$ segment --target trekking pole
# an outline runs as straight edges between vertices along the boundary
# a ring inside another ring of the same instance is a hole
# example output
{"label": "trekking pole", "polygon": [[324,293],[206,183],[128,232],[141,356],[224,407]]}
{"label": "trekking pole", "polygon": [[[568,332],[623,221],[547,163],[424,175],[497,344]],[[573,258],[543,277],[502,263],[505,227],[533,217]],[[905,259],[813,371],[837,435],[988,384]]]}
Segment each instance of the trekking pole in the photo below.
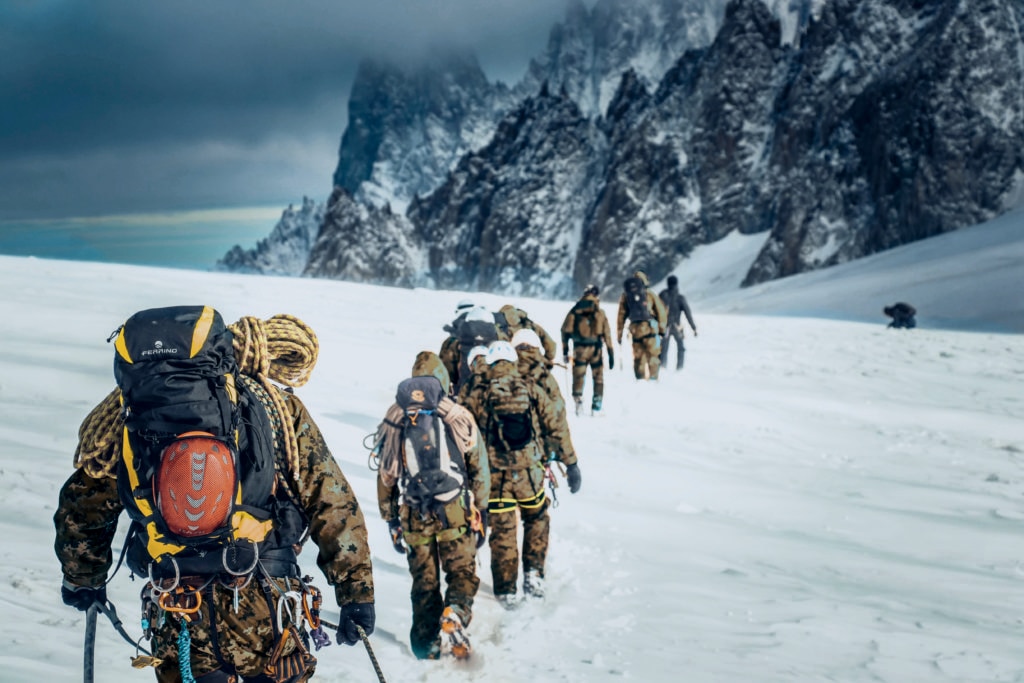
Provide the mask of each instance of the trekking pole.
{"label": "trekking pole", "polygon": [[[384,675],[372,648],[367,635],[361,626],[356,625],[357,631],[366,649],[380,683],[386,683]],[[321,620],[322,625],[335,630],[339,630],[340,626],[324,619]]]}
{"label": "trekking pole", "polygon": [[371,661],[380,683],[386,683],[384,675],[372,649],[369,639],[363,628],[357,624],[356,627],[358,633],[365,647]]}
{"label": "trekking pole", "polygon": [[88,608],[86,615],[83,669],[84,679],[84,683],[94,683],[94,665],[95,643],[97,620],[97,608],[98,602],[96,602]]}

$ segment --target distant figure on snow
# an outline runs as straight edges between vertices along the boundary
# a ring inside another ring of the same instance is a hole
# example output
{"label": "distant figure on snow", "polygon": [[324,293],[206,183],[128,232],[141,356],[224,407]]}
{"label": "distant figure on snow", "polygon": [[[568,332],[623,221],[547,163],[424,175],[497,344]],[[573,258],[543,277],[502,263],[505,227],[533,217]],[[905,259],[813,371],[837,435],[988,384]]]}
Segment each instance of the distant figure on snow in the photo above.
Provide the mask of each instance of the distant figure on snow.
{"label": "distant figure on snow", "polygon": [[660,356],[660,363],[663,368],[667,364],[668,356],[669,338],[674,339],[677,346],[677,357],[676,370],[680,370],[684,367],[685,351],[683,327],[681,323],[681,315],[685,315],[687,321],[695,336],[697,336],[697,329],[692,316],[690,308],[685,297],[678,291],[678,278],[674,275],[670,275],[667,279],[667,288],[660,292],[659,296],[664,303],[668,313],[668,329],[663,341]]}
{"label": "distant figure on snow", "polygon": [[890,306],[883,307],[883,313],[893,320],[888,324],[887,328],[902,328],[911,329],[916,327],[916,322],[915,317],[916,313],[916,309],[908,303],[902,302],[898,302]]}

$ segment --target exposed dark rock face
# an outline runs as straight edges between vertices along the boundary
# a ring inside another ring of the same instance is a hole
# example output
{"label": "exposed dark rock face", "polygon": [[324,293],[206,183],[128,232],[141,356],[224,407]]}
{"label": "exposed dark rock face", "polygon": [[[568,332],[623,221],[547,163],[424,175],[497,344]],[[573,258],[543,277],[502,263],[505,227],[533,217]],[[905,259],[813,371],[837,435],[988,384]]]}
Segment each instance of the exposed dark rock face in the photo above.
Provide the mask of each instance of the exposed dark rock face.
{"label": "exposed dark rock face", "polygon": [[575,1],[522,82],[509,89],[489,84],[472,57],[456,56],[412,70],[366,63],[357,80],[335,180],[339,185],[305,273],[326,277],[551,296],[574,295],[587,282],[616,287],[637,267],[657,280],[678,267],[695,246],[719,240],[732,231],[770,234],[744,280],[747,285],[839,263],[991,218],[1024,195],[1024,2],[1007,0],[732,0],[724,6],[715,0],[600,0],[591,10]]}

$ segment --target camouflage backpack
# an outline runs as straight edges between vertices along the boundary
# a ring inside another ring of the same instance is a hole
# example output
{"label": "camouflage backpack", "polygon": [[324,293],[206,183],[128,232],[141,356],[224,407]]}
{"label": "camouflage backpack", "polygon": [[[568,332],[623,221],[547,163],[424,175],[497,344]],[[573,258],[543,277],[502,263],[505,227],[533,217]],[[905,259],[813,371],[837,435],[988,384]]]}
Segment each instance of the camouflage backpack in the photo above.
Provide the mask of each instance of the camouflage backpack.
{"label": "camouflage backpack", "polygon": [[511,373],[490,380],[486,395],[489,435],[488,442],[501,444],[507,451],[517,451],[527,447],[534,439],[532,411],[532,402],[526,381],[517,373]]}
{"label": "camouflage backpack", "polygon": [[597,333],[597,321],[596,314],[598,310],[598,303],[590,299],[584,299],[577,302],[572,310],[573,322],[572,341],[575,346],[598,346],[602,343]]}
{"label": "camouflage backpack", "polygon": [[624,284],[625,298],[628,312],[626,316],[634,323],[650,320],[651,316],[648,306],[647,295],[647,289],[640,278],[634,276],[625,280]]}

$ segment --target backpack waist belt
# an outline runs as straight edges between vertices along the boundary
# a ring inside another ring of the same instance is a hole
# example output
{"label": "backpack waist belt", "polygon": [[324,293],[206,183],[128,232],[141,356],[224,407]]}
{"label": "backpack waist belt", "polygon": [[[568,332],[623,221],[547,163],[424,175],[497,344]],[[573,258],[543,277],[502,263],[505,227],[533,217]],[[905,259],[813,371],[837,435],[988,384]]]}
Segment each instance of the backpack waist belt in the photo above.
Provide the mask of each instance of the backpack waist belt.
{"label": "backpack waist belt", "polygon": [[633,342],[634,344],[643,340],[657,336],[655,333],[651,333],[646,335],[637,337],[633,337]]}
{"label": "backpack waist belt", "polygon": [[573,339],[573,344],[577,346],[601,346],[601,340],[599,339],[592,340],[584,339]]}

